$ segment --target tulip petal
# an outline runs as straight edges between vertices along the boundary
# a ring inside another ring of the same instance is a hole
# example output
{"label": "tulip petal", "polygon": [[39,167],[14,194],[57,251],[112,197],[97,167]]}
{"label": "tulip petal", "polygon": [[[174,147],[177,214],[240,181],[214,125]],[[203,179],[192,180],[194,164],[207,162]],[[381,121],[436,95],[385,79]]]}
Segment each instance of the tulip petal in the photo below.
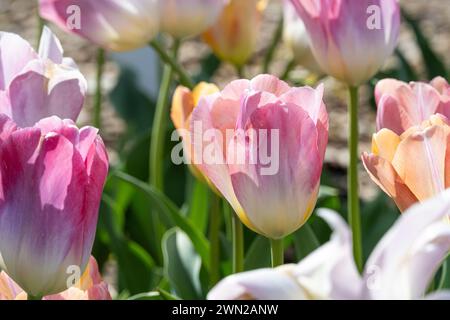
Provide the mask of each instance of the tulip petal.
{"label": "tulip petal", "polygon": [[[427,199],[439,193],[445,189],[445,165],[447,149],[447,144],[450,134],[450,127],[446,126],[438,126],[436,125],[422,130],[410,133],[399,145],[392,164],[398,174],[413,193],[420,201]],[[411,155],[414,155],[414,161],[411,161]]]}
{"label": "tulip petal", "polygon": [[386,160],[375,155],[370,155],[364,152],[362,156],[362,161],[366,170],[374,182],[387,194],[393,199],[398,207],[402,212],[418,201],[417,197],[412,192],[398,174],[392,165]]}
{"label": "tulip petal", "polygon": [[[256,130],[254,136],[248,141],[243,137],[235,136],[234,143],[229,145],[228,154],[246,155],[244,163],[228,158],[232,184],[237,197],[252,225],[256,227],[259,232],[271,238],[280,238],[298,229],[306,220],[314,207],[321,169],[321,163],[317,140],[318,136],[316,127],[306,112],[295,105],[287,105],[285,109],[277,104],[269,104],[254,111],[250,116],[248,129]],[[272,156],[268,164],[262,157]],[[263,140],[262,129],[266,133],[267,141]],[[258,160],[252,159],[258,153]],[[261,197],[266,201],[260,201]],[[276,214],[277,219],[273,219]]]}
{"label": "tulip petal", "polygon": [[364,289],[366,297],[386,299],[417,299],[423,297],[430,281],[450,249],[450,231],[448,220],[450,213],[450,190],[445,192],[421,204],[415,205],[405,212],[391,229],[385,234],[372,253],[365,268],[376,271],[365,276],[367,282],[372,276],[371,286]]}
{"label": "tulip petal", "polygon": [[63,64],[63,49],[59,40],[51,31],[47,26],[44,26],[39,44],[39,48],[38,52],[40,58],[45,59],[49,59],[57,64]]}
{"label": "tulip petal", "polygon": [[252,90],[262,92],[268,92],[278,97],[282,95],[290,90],[290,86],[285,82],[272,75],[265,74],[259,75],[254,78],[250,81],[250,86]]}

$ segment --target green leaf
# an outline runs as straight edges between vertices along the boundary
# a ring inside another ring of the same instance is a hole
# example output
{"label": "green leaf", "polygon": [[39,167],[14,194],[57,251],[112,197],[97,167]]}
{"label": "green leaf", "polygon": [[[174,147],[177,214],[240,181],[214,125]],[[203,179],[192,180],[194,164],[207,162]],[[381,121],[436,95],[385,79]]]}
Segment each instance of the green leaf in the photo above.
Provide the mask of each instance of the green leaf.
{"label": "green leaf", "polygon": [[176,294],[183,299],[201,299],[203,295],[200,282],[201,260],[194,248],[192,243],[187,235],[178,228],[173,228],[166,232],[163,239],[164,272]]}
{"label": "green leaf", "polygon": [[160,293],[157,291],[150,291],[152,292],[141,293],[134,295],[128,298],[127,300],[163,300]]}
{"label": "green leaf", "polygon": [[297,260],[299,261],[301,260],[320,246],[320,244],[314,232],[308,222],[293,234],[295,253]]}
{"label": "green leaf", "polygon": [[197,229],[203,233],[205,233],[209,215],[209,201],[210,195],[209,187],[204,184],[196,179],[194,179],[193,184],[192,197],[191,195],[189,210],[189,219],[197,228]]}
{"label": "green leaf", "polygon": [[271,266],[271,255],[270,242],[267,238],[258,235],[254,240],[247,251],[244,263],[245,270],[251,270],[261,268],[266,268]]}
{"label": "green leaf", "polygon": [[439,58],[432,48],[428,41],[426,36],[423,34],[418,22],[413,18],[404,10],[402,8],[402,15],[405,21],[410,27],[414,33],[416,38],[417,42],[422,54],[423,60],[427,69],[427,73],[430,80],[431,79],[437,76],[441,76],[447,79],[447,71],[442,59]]}
{"label": "green leaf", "polygon": [[202,258],[204,264],[209,270],[209,243],[203,234],[197,229],[196,229],[188,219],[180,213],[179,209],[163,194],[158,190],[151,186],[125,173],[117,171],[112,174],[112,176],[129,183],[146,194],[151,200],[153,205],[160,215],[161,220],[165,223],[168,228],[175,226],[177,226],[188,235],[197,251]]}
{"label": "green leaf", "polygon": [[117,259],[119,267],[119,283],[132,294],[150,290],[158,283],[160,276],[155,272],[157,269],[153,260],[149,254],[138,244],[126,238],[116,224],[115,224],[111,213],[118,210],[112,198],[104,193],[102,199],[101,214],[110,237],[110,241],[111,249]]}

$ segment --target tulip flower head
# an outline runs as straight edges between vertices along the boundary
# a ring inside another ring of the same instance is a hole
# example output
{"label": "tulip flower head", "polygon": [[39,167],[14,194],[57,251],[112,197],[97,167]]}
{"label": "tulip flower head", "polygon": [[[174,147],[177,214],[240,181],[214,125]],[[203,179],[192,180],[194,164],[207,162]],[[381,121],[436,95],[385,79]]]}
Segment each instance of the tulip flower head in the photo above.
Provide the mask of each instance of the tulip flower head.
{"label": "tulip flower head", "polygon": [[29,294],[39,297],[60,292],[68,288],[67,281],[72,269],[75,268],[82,273],[88,263],[94,239],[101,196],[108,169],[108,160],[106,151],[97,129],[91,127],[77,128],[73,121],[60,119],[56,117],[42,119],[32,127],[20,128],[5,115],[0,115],[0,187],[0,268],[8,274],[19,286]]}
{"label": "tulip flower head", "polygon": [[70,0],[39,0],[40,10],[40,15],[45,19],[54,23],[67,32],[74,33],[106,49],[114,51],[127,51],[136,49],[146,46],[159,31],[159,0],[80,0],[76,1]]}
{"label": "tulip flower head", "polygon": [[201,98],[193,112],[190,128],[195,165],[211,182],[228,201],[242,221],[251,229],[269,238],[279,239],[293,232],[303,225],[310,215],[315,205],[328,134],[328,116],[322,99],[323,87],[313,89],[308,87],[292,88],[282,81],[271,75],[261,75],[251,80],[241,80],[233,81],[220,92]]}
{"label": "tulip flower head", "polygon": [[218,57],[235,65],[240,66],[244,65],[254,52],[256,45],[257,37],[261,23],[262,14],[266,6],[266,0],[230,0],[229,4],[225,7],[218,20],[204,35],[204,39]]}
{"label": "tulip flower head", "polygon": [[[111,296],[109,292],[108,285],[103,281],[99,272],[96,260],[91,256],[87,267],[81,278],[76,283],[76,284],[65,291],[54,295],[43,297],[43,300],[111,300]],[[0,274],[0,300],[27,300],[27,293],[22,290],[3,270]]]}
{"label": "tulip flower head", "polygon": [[87,89],[87,82],[76,66],[72,59],[63,57],[63,50],[59,41],[49,29],[45,26],[41,39],[38,53],[23,39],[16,34],[0,32],[0,112],[7,115],[18,125],[22,127],[31,126],[43,118],[55,115],[64,118],[75,120],[77,119],[83,105]]}
{"label": "tulip flower head", "polygon": [[161,19],[161,30],[177,38],[183,38],[200,34],[212,25],[217,19],[228,0],[166,0],[160,1]]}
{"label": "tulip flower head", "polygon": [[375,247],[368,260],[362,277],[358,272],[354,263],[350,230],[340,215],[328,210],[322,210],[318,213],[335,230],[330,241],[321,246],[297,264],[286,265],[273,269],[261,269],[229,276],[214,287],[208,295],[208,300],[222,299],[235,300],[239,299],[298,300],[335,299],[393,299],[397,300],[416,299],[450,299],[450,292],[442,291],[425,296],[430,282],[450,250],[450,228],[448,222],[450,211],[450,191],[446,191],[426,202],[415,205],[402,215]]}
{"label": "tulip flower head", "polygon": [[[449,122],[447,118],[441,115],[433,115],[429,120],[424,122],[419,126],[412,127],[400,135],[388,129],[383,129],[374,135],[372,141],[372,154],[364,153],[362,159],[365,167],[374,182],[381,187],[383,191],[393,199],[402,212],[416,202],[425,200],[441,192],[450,186],[450,182],[446,173],[449,169],[447,165],[448,152],[450,148],[449,142],[450,132]],[[410,161],[413,155],[414,160]]]}
{"label": "tulip flower head", "polygon": [[313,52],[316,60],[324,72],[352,86],[357,86],[369,80],[381,67],[387,57],[391,55],[396,45],[399,33],[400,21],[400,11],[398,0],[291,0],[301,18],[304,22],[310,38]]}
{"label": "tulip flower head", "polygon": [[438,113],[450,118],[450,87],[447,81],[443,77],[438,77],[432,80],[430,84],[419,82],[406,83],[395,79],[384,79],[378,82],[375,89],[375,95],[377,103],[377,131],[385,128],[389,129],[400,135],[405,131],[411,127],[420,125],[427,120],[433,115]]}

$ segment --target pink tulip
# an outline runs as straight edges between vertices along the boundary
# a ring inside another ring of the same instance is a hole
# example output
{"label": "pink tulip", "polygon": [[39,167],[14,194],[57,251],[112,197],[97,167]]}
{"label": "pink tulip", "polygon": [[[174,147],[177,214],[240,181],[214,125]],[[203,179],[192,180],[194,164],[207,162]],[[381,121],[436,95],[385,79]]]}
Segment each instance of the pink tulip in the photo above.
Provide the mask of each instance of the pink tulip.
{"label": "pink tulip", "polygon": [[77,128],[73,121],[52,117],[41,120],[35,126],[22,129],[4,115],[0,115],[0,258],[0,266],[20,287],[33,296],[41,296],[57,293],[66,289],[69,267],[76,267],[83,271],[87,265],[94,239],[100,201],[103,187],[108,169],[108,160],[106,151],[97,129],[91,127]]}
{"label": "pink tulip", "polygon": [[[111,296],[108,288],[108,284],[103,281],[99,272],[97,263],[94,257],[91,256],[87,267],[80,279],[76,284],[65,291],[57,294],[44,297],[43,300],[111,300]],[[27,293],[22,290],[3,270],[0,274],[0,300],[27,300]]]}
{"label": "pink tulip", "polygon": [[328,134],[328,116],[322,99],[323,87],[313,89],[308,87],[292,88],[282,81],[271,75],[261,75],[251,80],[239,80],[231,82],[222,92],[202,98],[193,112],[190,127],[194,152],[194,161],[197,167],[215,186],[230,203],[241,220],[251,229],[269,238],[278,239],[293,232],[303,225],[310,215],[315,205]]}
{"label": "pink tulip", "polygon": [[23,39],[17,35],[10,33],[0,32],[0,112],[10,116],[20,127],[32,126],[41,119],[54,115],[64,118],[76,120],[82,108],[87,88],[86,80],[79,71],[72,59],[63,57],[63,51],[59,41],[48,28],[44,28],[38,53]]}
{"label": "pink tulip", "polygon": [[217,19],[228,0],[165,0],[160,1],[161,19],[161,30],[177,38],[182,38],[197,35],[203,32],[213,24]]}
{"label": "pink tulip", "polygon": [[399,35],[400,19],[400,12],[398,0],[291,0],[304,23],[309,34],[314,55],[318,63],[324,72],[352,86],[360,85],[370,79],[380,68],[386,59],[393,52]]}
{"label": "pink tulip", "polygon": [[375,89],[375,95],[378,107],[377,116],[377,129],[378,131],[384,128],[392,130],[399,135],[411,127],[415,126],[419,126],[433,115],[439,113],[450,119],[450,86],[445,79],[441,77],[437,77],[429,84],[421,82],[412,82],[408,84],[399,80],[391,79],[384,79],[378,82]]}
{"label": "pink tulip", "polygon": [[158,33],[160,20],[158,0],[80,0],[76,1],[70,0],[39,0],[40,9],[40,13],[42,17],[54,23],[67,32],[72,32],[100,46],[113,51],[126,51],[135,49],[146,46],[151,39]]}
{"label": "pink tulip", "polygon": [[320,210],[319,215],[331,226],[334,231],[329,241],[317,249],[297,264],[286,265],[273,269],[260,269],[229,276],[214,287],[208,295],[208,299],[214,300],[219,299],[237,300],[248,299],[281,300],[358,299],[364,300],[387,299],[405,300],[410,299],[450,299],[450,291],[439,291],[425,297],[429,285],[450,249],[450,191],[445,191],[432,199],[412,207],[401,216],[375,247],[368,260],[362,275],[357,271],[353,256],[351,231],[339,214],[328,210]]}

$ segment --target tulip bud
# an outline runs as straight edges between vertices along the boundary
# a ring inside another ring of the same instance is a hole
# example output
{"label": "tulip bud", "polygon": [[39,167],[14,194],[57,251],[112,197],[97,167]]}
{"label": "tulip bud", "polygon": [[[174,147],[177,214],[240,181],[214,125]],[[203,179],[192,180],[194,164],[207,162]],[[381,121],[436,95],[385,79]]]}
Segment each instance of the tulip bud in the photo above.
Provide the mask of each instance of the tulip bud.
{"label": "tulip bud", "polygon": [[313,52],[316,60],[324,72],[352,86],[357,86],[369,80],[380,68],[388,56],[392,54],[398,39],[400,23],[400,11],[398,0],[346,0],[336,1],[320,0],[316,1],[306,0],[290,0],[304,22],[310,38]]}
{"label": "tulip bud", "polygon": [[216,24],[211,27],[204,35],[204,40],[212,49],[219,58],[239,66],[244,65],[254,52],[261,23],[262,14],[266,6],[266,0],[231,0],[224,9]]}
{"label": "tulip bud", "polygon": [[136,49],[146,46],[159,31],[159,5],[157,0],[88,0],[75,2],[71,0],[39,0],[40,8],[40,13],[42,17],[54,23],[67,32],[72,32],[106,49],[114,51],[127,51]]}
{"label": "tulip bud", "polygon": [[108,169],[108,160],[105,147],[95,128],[89,127],[78,129],[72,120],[62,120],[56,117],[47,118],[40,121],[34,126],[23,129],[17,128],[15,124],[4,115],[0,115],[0,175],[1,179],[0,204],[0,267],[23,289],[29,294],[40,297],[60,292],[68,288],[68,279],[73,269],[77,269],[81,275],[88,263],[94,239],[101,196]]}
{"label": "tulip bud", "polygon": [[285,44],[292,52],[295,62],[313,72],[320,72],[320,67],[318,66],[311,49],[309,37],[304,24],[296,12],[295,9],[290,0],[284,0],[283,5],[284,26],[283,29],[283,40]]}
{"label": "tulip bud", "polygon": [[0,112],[7,115],[18,125],[22,127],[31,126],[43,118],[55,115],[64,118],[75,120],[77,119],[83,105],[87,88],[87,82],[76,66],[72,59],[63,57],[63,50],[59,41],[49,29],[45,26],[40,42],[39,53],[36,53],[26,41],[17,35],[10,33],[0,32],[0,75]]}
{"label": "tulip bud", "polygon": [[[441,115],[433,115],[429,120],[425,121],[419,126],[412,127],[400,135],[390,130],[385,128],[374,134],[372,142],[372,154],[365,153],[361,156],[365,167],[374,182],[393,199],[402,212],[418,201],[423,201],[438,194],[450,186],[450,179],[448,179],[448,172],[447,161],[450,150],[450,130],[448,119]],[[413,154],[414,160],[410,161]]]}
{"label": "tulip bud", "polygon": [[202,98],[192,114],[191,127],[191,143],[197,168],[209,179],[232,206],[239,217],[249,228],[269,238],[279,239],[293,232],[303,225],[311,214],[316,202],[323,160],[328,137],[328,116],[322,99],[323,87],[313,89],[308,87],[292,88],[282,81],[270,75],[261,75],[251,80],[238,80],[232,82],[220,93]]}
{"label": "tulip bud", "polygon": [[217,19],[227,1],[227,0],[165,0],[160,3],[162,31],[166,32],[177,38],[182,38],[200,34],[213,24]]}

